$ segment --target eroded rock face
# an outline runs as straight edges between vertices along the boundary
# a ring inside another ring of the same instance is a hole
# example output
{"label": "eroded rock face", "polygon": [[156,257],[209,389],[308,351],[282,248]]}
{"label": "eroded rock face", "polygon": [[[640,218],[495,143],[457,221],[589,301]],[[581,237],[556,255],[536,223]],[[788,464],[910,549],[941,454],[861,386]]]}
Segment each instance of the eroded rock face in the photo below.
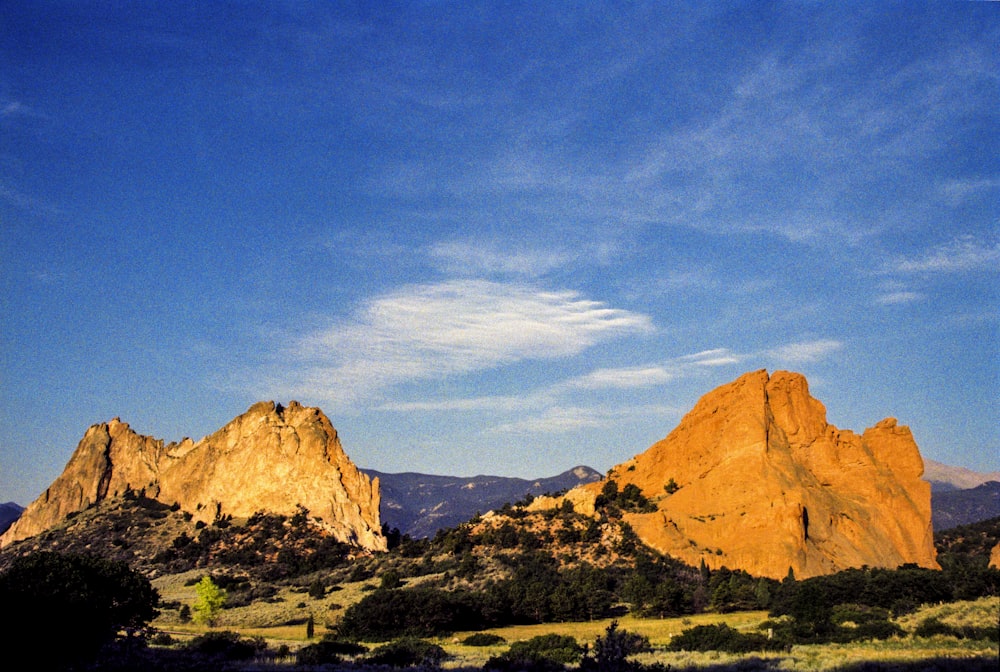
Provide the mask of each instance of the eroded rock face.
{"label": "eroded rock face", "polygon": [[991,555],[989,563],[989,567],[1000,569],[1000,542],[993,547],[991,551]]}
{"label": "eroded rock face", "polygon": [[211,522],[218,514],[244,518],[260,510],[292,516],[300,505],[309,510],[309,515],[317,518],[340,540],[372,550],[386,550],[379,514],[380,495],[378,479],[371,480],[349,460],[330,421],[319,409],[304,407],[294,401],[286,408],[271,402],[260,402],[213,434],[197,442],[186,439],[180,443],[164,445],[163,441],[135,433],[127,424],[117,420],[89,427],[62,474],[0,539],[0,547],[37,534],[61,522],[67,515],[130,489],[167,503],[177,503],[197,519]]}
{"label": "eroded rock face", "polygon": [[[937,569],[931,526],[930,485],[921,479],[924,465],[910,430],[889,418],[859,435],[827,424],[825,406],[810,395],[805,377],[795,373],[755,371],[705,395],[668,436],[643,453],[614,468],[609,475],[620,487],[633,483],[658,506],[654,513],[624,515],[642,540],[658,550],[696,566],[703,560],[711,568],[725,566],[780,579],[792,569],[798,579],[855,567],[895,567],[908,562]],[[604,482],[584,486],[569,496],[578,511],[588,511],[581,498],[593,502]],[[679,489],[669,495],[664,488],[672,479]]]}

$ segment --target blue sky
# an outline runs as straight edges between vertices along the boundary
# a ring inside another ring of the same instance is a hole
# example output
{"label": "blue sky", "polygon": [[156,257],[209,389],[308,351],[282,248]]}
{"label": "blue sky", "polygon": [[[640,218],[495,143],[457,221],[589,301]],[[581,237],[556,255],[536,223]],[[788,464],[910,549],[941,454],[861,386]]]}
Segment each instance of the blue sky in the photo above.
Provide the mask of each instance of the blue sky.
{"label": "blue sky", "polygon": [[297,400],[326,410],[356,464],[385,471],[544,476],[584,463],[604,471],[664,437],[702,394],[752,369],[802,371],[834,424],[859,431],[890,415],[911,427],[925,457],[980,470],[1000,470],[1000,300],[1000,5],[993,3],[491,3],[83,3],[11,1],[0,12],[0,498],[30,502],[60,473],[87,426],[119,416],[140,432],[171,440],[205,436],[260,399]]}

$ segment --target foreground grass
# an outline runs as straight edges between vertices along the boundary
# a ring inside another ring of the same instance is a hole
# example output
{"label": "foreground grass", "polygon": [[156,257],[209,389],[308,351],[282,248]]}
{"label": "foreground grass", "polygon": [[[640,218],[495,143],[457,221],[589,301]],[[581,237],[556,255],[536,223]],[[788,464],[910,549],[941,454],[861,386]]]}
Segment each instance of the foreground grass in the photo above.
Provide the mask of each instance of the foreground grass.
{"label": "foreground grass", "polygon": [[925,606],[915,613],[904,616],[897,621],[902,628],[908,632],[913,632],[921,622],[928,618],[935,618],[946,624],[955,626],[992,627],[1000,627],[1000,597],[985,597],[977,600],[956,602]]}
{"label": "foreground grass", "polygon": [[[724,614],[708,613],[668,619],[643,619],[627,616],[617,619],[622,629],[648,636],[654,651],[636,657],[637,662],[669,665],[671,670],[736,669],[746,672],[757,670],[801,670],[828,672],[849,669],[947,669],[962,669],[965,664],[979,664],[975,669],[990,669],[998,654],[996,643],[937,636],[928,638],[908,637],[848,644],[796,645],[789,652],[737,655],[714,652],[670,652],[665,649],[673,637],[692,626],[724,623],[741,631],[755,631],[768,617],[765,611]],[[375,583],[371,581],[350,584],[317,600],[291,588],[280,591],[275,602],[224,610],[216,629],[229,629],[246,636],[262,636],[273,646],[287,645],[292,651],[324,636],[327,624],[333,624],[346,606],[360,600]],[[513,642],[544,634],[570,635],[580,643],[590,645],[605,632],[612,619],[585,622],[513,626],[487,630],[506,639],[506,643],[488,647],[470,647],[459,643],[472,632],[462,632],[435,640],[452,656],[443,666],[448,669],[481,668],[489,657],[503,653]],[[924,620],[931,617],[956,626],[996,627],[1000,616],[1000,597],[927,606],[896,621],[909,634]],[[186,585],[198,572],[160,579],[156,585],[165,600],[193,604],[195,587]],[[176,611],[169,610],[153,623],[158,628],[180,635],[181,639],[204,633],[208,628],[191,623],[180,624]],[[311,612],[315,619],[315,638],[307,640],[305,620]]]}
{"label": "foreground grass", "polygon": [[[672,670],[712,668],[732,668],[747,672],[755,670],[804,670],[828,672],[869,664],[882,665],[888,669],[928,661],[954,661],[960,670],[963,661],[998,661],[997,644],[986,641],[963,640],[941,636],[926,638],[908,637],[846,644],[796,645],[789,652],[740,655],[717,652],[669,652],[666,648],[672,637],[693,626],[724,623],[741,631],[755,631],[768,617],[765,611],[727,614],[705,614],[669,619],[640,619],[628,616],[618,619],[621,629],[647,635],[654,650],[636,657],[637,663],[669,665]],[[504,652],[513,642],[548,633],[573,636],[580,644],[590,644],[605,631],[612,619],[584,623],[563,623],[497,628],[487,631],[505,638],[506,644],[489,647],[468,647],[459,643],[469,632],[436,640],[452,657],[445,668],[481,667],[489,657]],[[909,633],[925,618],[937,617],[956,625],[996,626],[1000,617],[1000,598],[984,598],[976,601],[927,606],[897,622]]]}

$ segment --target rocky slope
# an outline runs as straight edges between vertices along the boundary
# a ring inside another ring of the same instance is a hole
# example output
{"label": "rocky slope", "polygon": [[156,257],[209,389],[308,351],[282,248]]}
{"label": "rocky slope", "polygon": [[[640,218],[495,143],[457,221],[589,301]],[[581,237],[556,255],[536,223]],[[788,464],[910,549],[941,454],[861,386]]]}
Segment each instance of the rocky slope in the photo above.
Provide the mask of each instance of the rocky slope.
{"label": "rocky slope", "polygon": [[587,466],[577,466],[556,476],[532,480],[493,476],[456,477],[413,473],[384,473],[372,470],[364,470],[366,474],[380,481],[382,494],[381,516],[383,523],[415,538],[432,537],[438,530],[455,526],[472,518],[476,515],[522,499],[527,495],[535,496],[567,490],[582,484],[601,480],[601,474]]}
{"label": "rocky slope", "polygon": [[[648,545],[695,566],[739,568],[756,575],[784,578],[790,569],[800,578],[832,573],[851,566],[893,567],[908,563],[937,568],[931,526],[930,485],[921,479],[924,464],[910,431],[892,419],[883,420],[860,435],[827,424],[825,406],[809,394],[806,378],[796,373],[755,371],[705,395],[666,438],[608,473],[621,489],[632,483],[656,506],[653,512],[624,514],[638,535]],[[566,495],[578,512],[592,512],[603,482],[580,487]],[[556,505],[562,502],[539,500],[534,508]]]}
{"label": "rocky slope", "polygon": [[177,504],[196,519],[209,522],[220,516],[247,517],[260,510],[291,516],[303,506],[338,539],[371,550],[385,550],[379,515],[380,485],[359,471],[347,456],[329,419],[319,410],[293,402],[286,408],[271,402],[260,402],[203,440],[167,444],[155,438],[140,435],[118,419],[89,427],[63,472],[43,494],[31,504],[0,539],[0,548],[48,529],[72,514],[131,490],[168,504]]}

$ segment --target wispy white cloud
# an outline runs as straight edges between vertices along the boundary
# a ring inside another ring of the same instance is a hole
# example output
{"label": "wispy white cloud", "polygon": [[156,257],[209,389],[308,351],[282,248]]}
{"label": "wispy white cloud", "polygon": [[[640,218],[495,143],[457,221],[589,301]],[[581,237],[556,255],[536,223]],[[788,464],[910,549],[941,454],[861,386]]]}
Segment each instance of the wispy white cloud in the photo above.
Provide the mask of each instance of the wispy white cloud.
{"label": "wispy white cloud", "polygon": [[0,200],[4,201],[21,210],[40,217],[57,217],[65,214],[61,208],[47,201],[43,200],[9,187],[0,181]]}
{"label": "wispy white cloud", "polygon": [[664,384],[674,379],[675,375],[662,366],[654,365],[641,367],[605,368],[595,370],[591,373],[569,380],[564,385],[569,388],[592,390],[601,389],[626,389],[646,387]]}
{"label": "wispy white cloud", "polygon": [[521,418],[512,422],[499,424],[490,429],[488,433],[499,434],[546,434],[563,433],[587,429],[595,429],[604,426],[608,419],[607,414],[594,408],[574,407],[550,407],[537,414]]}
{"label": "wispy white cloud", "polygon": [[677,363],[688,364],[698,366],[721,366],[739,363],[744,357],[737,354],[726,348],[716,348],[684,356],[677,359]]}
{"label": "wispy white cloud", "polygon": [[907,290],[897,290],[883,293],[876,297],[876,303],[880,305],[899,305],[913,303],[921,301],[926,297],[923,293]]}
{"label": "wispy white cloud", "polygon": [[820,339],[816,340],[805,341],[788,344],[771,349],[765,353],[776,360],[793,364],[809,363],[822,360],[843,348],[843,342],[833,339]]}
{"label": "wispy white cloud", "polygon": [[407,413],[412,412],[447,412],[452,411],[467,412],[484,410],[511,412],[529,409],[538,408],[539,402],[544,402],[549,398],[545,392],[515,396],[492,395],[464,398],[451,398],[434,400],[404,401],[389,400],[379,405],[378,410]]}
{"label": "wispy white cloud", "polygon": [[576,255],[561,250],[521,249],[510,249],[491,243],[464,241],[447,241],[433,244],[429,250],[429,255],[434,263],[447,273],[462,276],[503,275],[508,276],[539,277],[572,261]]}
{"label": "wispy white cloud", "polygon": [[490,428],[487,433],[505,435],[545,435],[564,434],[582,430],[602,429],[630,419],[654,417],[667,417],[676,415],[681,411],[677,407],[660,404],[652,405],[634,405],[618,407],[598,406],[555,406],[547,408],[533,415],[517,419],[510,422],[498,424]]}
{"label": "wispy white cloud", "polygon": [[1000,190],[1000,178],[981,178],[977,179],[952,179],[945,182],[941,185],[940,190],[945,199],[953,205],[959,205],[973,196],[987,192]]}
{"label": "wispy white cloud", "polygon": [[932,248],[921,255],[907,258],[899,258],[887,270],[905,273],[950,273],[972,271],[993,271],[1000,270],[1000,242],[981,241],[970,235],[964,235]]}
{"label": "wispy white cloud", "polygon": [[523,360],[571,357],[603,341],[632,334],[651,332],[653,325],[646,315],[609,307],[572,291],[548,291],[529,284],[502,283],[477,280],[455,280],[441,283],[408,286],[367,302],[347,324],[337,324],[300,338],[290,352],[295,364],[275,376],[270,383],[289,395],[338,403],[349,403],[378,395],[386,389],[398,384],[486,370]]}

